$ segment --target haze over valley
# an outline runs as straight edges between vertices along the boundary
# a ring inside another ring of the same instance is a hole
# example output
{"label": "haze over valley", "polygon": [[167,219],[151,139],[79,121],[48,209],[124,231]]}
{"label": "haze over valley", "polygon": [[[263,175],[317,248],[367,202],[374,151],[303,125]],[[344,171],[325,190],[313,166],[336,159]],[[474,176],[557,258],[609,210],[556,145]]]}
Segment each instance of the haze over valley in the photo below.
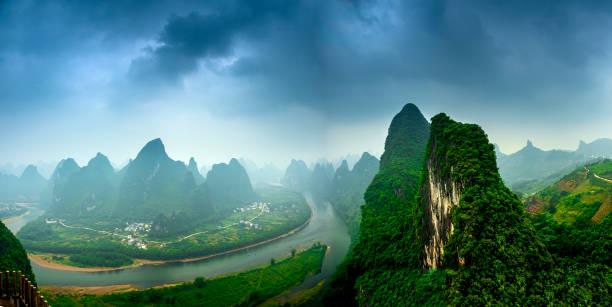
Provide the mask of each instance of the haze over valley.
{"label": "haze over valley", "polygon": [[524,306],[612,306],[612,144],[611,97],[612,43],[607,30],[612,23],[612,5],[594,1],[471,1],[380,0],[280,1],[275,0],[173,1],[24,1],[0,1],[0,240],[0,306]]}

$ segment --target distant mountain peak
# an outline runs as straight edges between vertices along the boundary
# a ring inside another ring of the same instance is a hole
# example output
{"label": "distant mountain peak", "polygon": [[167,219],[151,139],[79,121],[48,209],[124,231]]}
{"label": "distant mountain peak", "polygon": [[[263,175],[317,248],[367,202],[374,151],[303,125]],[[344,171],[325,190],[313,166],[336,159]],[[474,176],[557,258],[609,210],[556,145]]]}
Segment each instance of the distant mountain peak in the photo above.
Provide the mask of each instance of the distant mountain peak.
{"label": "distant mountain peak", "polygon": [[229,163],[230,166],[234,165],[232,166],[240,165],[242,168],[242,166],[236,158],[232,158]]}
{"label": "distant mountain peak", "polygon": [[[393,156],[419,156],[424,155],[424,146],[405,146],[414,143],[415,139],[426,141],[429,136],[429,123],[417,107],[413,104],[407,104],[398,114],[394,116],[389,127],[387,137],[385,141],[385,151],[381,157],[380,166],[383,170],[389,161],[394,160]],[[446,116],[443,112],[442,115]]]}
{"label": "distant mountain peak", "polygon": [[363,154],[362,154],[360,159],[369,158],[369,157],[373,157],[375,158],[374,156],[367,152],[363,152]]}
{"label": "distant mountain peak", "polygon": [[198,169],[197,163],[193,157],[191,157],[188,164],[187,169],[193,174],[194,178],[196,184],[200,184],[204,182],[204,178]]}
{"label": "distant mountain peak", "polygon": [[344,159],[341,163],[341,164],[338,169],[344,169],[348,170],[349,169],[348,164],[349,163],[345,160]]}
{"label": "distant mountain peak", "polygon": [[534,147],[531,141],[529,140],[527,140],[527,143],[525,147],[528,148],[532,148]]}
{"label": "distant mountain peak", "polygon": [[101,171],[114,171],[114,169],[107,157],[99,152],[98,152],[95,157],[90,160],[87,165],[88,168],[95,169]]}
{"label": "distant mountain peak", "polygon": [[35,166],[31,164],[27,166],[23,172],[20,178],[35,178],[42,177],[38,171],[36,166]]}
{"label": "distant mountain peak", "polygon": [[141,149],[136,158],[137,160],[146,156],[149,157],[154,157],[169,158],[165,150],[165,147],[160,138],[156,138],[156,139],[150,141]]}

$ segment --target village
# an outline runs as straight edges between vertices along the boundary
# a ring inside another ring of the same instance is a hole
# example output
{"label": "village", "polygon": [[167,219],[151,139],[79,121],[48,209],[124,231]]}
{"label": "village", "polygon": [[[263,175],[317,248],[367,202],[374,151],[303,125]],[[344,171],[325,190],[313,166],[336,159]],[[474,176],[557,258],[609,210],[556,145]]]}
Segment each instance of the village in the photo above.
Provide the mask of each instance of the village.
{"label": "village", "polygon": [[134,246],[141,249],[147,249],[147,245],[145,243],[138,235],[146,234],[151,230],[152,222],[146,223],[141,222],[127,223],[126,221],[126,226],[124,229],[116,228],[114,233],[117,234],[121,232],[130,232],[133,234],[129,234],[122,239],[121,242],[130,246]]}
{"label": "village", "polygon": [[260,224],[255,223],[251,222],[256,218],[260,216],[265,213],[270,213],[269,207],[270,203],[260,202],[254,202],[249,205],[245,207],[233,209],[235,213],[242,212],[247,212],[251,210],[260,210],[260,213],[255,217],[249,220],[240,220],[238,224],[247,228],[258,230],[263,228]]}

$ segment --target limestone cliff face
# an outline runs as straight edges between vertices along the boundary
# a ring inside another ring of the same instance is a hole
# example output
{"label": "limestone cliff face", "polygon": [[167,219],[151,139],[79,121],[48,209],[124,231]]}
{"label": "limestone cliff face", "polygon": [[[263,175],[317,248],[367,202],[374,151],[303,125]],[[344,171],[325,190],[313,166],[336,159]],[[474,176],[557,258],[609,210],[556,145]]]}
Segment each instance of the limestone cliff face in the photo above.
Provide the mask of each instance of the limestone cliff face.
{"label": "limestone cliff face", "polygon": [[453,230],[453,226],[451,218],[451,209],[460,203],[462,185],[448,178],[443,178],[437,170],[439,167],[439,162],[432,153],[427,158],[426,164],[427,172],[427,176],[422,187],[421,193],[423,201],[422,205],[424,214],[422,220],[424,236],[423,264],[426,269],[433,268],[438,268],[442,266],[444,247],[448,240]]}

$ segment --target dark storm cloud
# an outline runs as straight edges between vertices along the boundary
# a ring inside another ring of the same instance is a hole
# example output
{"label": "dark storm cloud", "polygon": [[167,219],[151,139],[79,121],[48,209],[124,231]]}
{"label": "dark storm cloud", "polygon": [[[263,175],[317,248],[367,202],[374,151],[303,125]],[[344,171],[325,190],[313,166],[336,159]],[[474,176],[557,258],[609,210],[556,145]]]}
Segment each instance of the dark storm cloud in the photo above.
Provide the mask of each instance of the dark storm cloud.
{"label": "dark storm cloud", "polygon": [[[431,82],[459,88],[464,91],[519,100],[528,99],[531,93],[556,87],[569,87],[579,90],[592,83],[593,77],[587,63],[608,56],[608,42],[604,31],[610,23],[610,17],[605,8],[587,3],[556,1],[295,1],[270,2],[261,1],[233,1],[227,4],[208,5],[206,13],[195,12],[170,17],[157,39],[157,45],[132,62],[130,73],[134,81],[168,82],[180,86],[180,79],[202,70],[212,71],[222,76],[251,80],[255,85],[248,104],[254,110],[286,103],[296,103],[329,112],[368,105],[374,100],[396,95],[396,104],[401,104],[412,84]],[[214,60],[233,59],[232,65],[219,67]],[[400,90],[389,89],[389,83],[395,83]]]}
{"label": "dark storm cloud", "polygon": [[[606,31],[610,25],[610,2],[562,1],[267,1],[233,0],[229,1],[2,1],[0,8],[0,72],[10,77],[0,84],[0,105],[4,108],[20,108],[16,102],[34,105],[42,101],[57,101],[73,96],[74,88],[93,87],[103,96],[116,91],[109,99],[129,104],[137,104],[157,95],[156,89],[181,91],[185,78],[195,78],[199,73],[208,72],[220,77],[218,87],[224,86],[223,80],[237,80],[249,85],[247,97],[225,102],[224,111],[258,112],[286,104],[305,106],[325,113],[344,112],[359,115],[382,109],[372,102],[400,105],[412,98],[427,99],[422,86],[432,83],[464,93],[458,100],[471,100],[476,93],[481,100],[503,100],[505,104],[548,103],[534,98],[535,93],[557,90],[588,91],[599,81],[593,70],[609,59],[610,43]],[[79,69],[84,62],[101,71],[89,74]],[[104,83],[88,77],[109,74]],[[141,93],[136,100],[129,92]],[[83,87],[73,85],[89,81]],[[128,58],[125,65],[118,60]]]}

